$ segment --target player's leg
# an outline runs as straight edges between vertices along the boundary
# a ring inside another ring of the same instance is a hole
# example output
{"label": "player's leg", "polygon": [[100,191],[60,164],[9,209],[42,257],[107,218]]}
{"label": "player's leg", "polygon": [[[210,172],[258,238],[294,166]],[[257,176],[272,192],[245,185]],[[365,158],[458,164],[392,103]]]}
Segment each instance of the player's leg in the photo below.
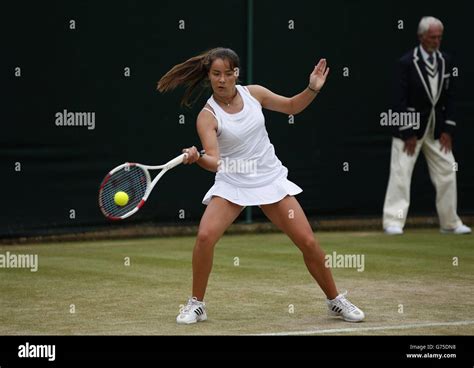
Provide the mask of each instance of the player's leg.
{"label": "player's leg", "polygon": [[272,204],[260,206],[265,215],[281,230],[289,236],[289,237],[300,250],[302,252],[305,263],[310,273],[320,286],[329,299],[335,298],[338,294],[331,272],[325,265],[325,254],[316,240],[312,229],[301,207],[295,197],[291,196],[287,196],[279,202]]}
{"label": "player's leg", "polygon": [[422,140],[418,140],[414,155],[411,156],[403,151],[405,143],[402,139],[392,137],[391,157],[389,181],[387,187],[383,211],[383,227],[387,233],[392,234],[402,233],[401,231],[405,224],[409,207],[410,199],[410,191],[411,179],[414,167],[422,145]]}
{"label": "player's leg", "polygon": [[440,142],[431,138],[425,140],[422,150],[425,155],[429,170],[431,180],[436,190],[436,206],[439,217],[440,225],[441,229],[448,230],[453,230],[461,226],[462,222],[457,214],[457,202],[456,163],[452,151],[448,152],[442,151]]}
{"label": "player's leg", "polygon": [[311,227],[303,210],[294,196],[287,196],[277,203],[261,206],[262,211],[277,227],[287,234],[290,238],[301,251],[303,255],[304,261],[310,273],[319,285],[325,294],[328,300],[328,305],[333,315],[341,315],[345,320],[353,322],[360,321],[364,318],[363,312],[347,300],[343,295],[338,293],[330,268],[326,267],[325,262],[325,254],[315,238]]}
{"label": "player's leg", "polygon": [[202,216],[193,252],[192,264],[193,268],[193,276],[192,297],[181,311],[177,318],[177,323],[182,324],[189,324],[206,320],[207,316],[205,308],[205,304],[203,301],[210,273],[212,268],[214,249],[215,245],[225,231],[239,215],[243,208],[220,197],[214,196],[211,200]]}
{"label": "player's leg", "polygon": [[199,300],[203,300],[212,266],[214,249],[215,245],[225,231],[235,220],[243,209],[243,207],[235,204],[221,197],[214,196],[208,205],[201,219],[193,253],[193,258],[192,262],[193,268],[193,296]]}

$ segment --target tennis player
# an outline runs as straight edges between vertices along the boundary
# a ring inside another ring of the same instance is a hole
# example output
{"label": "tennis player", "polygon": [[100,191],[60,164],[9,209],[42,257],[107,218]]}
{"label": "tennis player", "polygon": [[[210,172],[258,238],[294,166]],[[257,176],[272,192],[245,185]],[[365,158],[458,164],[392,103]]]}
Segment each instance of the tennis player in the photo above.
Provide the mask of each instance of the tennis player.
{"label": "tennis player", "polygon": [[189,324],[207,320],[204,298],[213,262],[214,247],[227,228],[232,224],[246,206],[259,206],[267,217],[292,240],[301,251],[308,270],[326,295],[329,315],[339,316],[350,323],[364,320],[364,313],[337,290],[330,268],[325,266],[325,254],[314,237],[313,231],[302,208],[294,196],[302,192],[301,188],[287,179],[288,170],[277,157],[266,130],[262,108],[293,115],[300,113],[313,101],[325,83],[329,70],[325,59],[320,60],[310,75],[308,86],[300,93],[290,98],[280,96],[259,85],[242,86],[238,83],[239,57],[233,50],[226,48],[214,48],[175,66],[160,79],[157,89],[161,92],[172,90],[181,84],[187,87],[181,103],[190,106],[198,97],[191,99],[197,92],[202,93],[205,84],[212,88],[212,94],[197,118],[197,129],[205,154],[201,158],[195,146],[182,150],[189,154],[185,164],[196,163],[203,168],[216,173],[214,184],[204,197],[203,202],[207,206],[200,223],[192,258],[193,274],[192,296],[177,317],[177,324]]}

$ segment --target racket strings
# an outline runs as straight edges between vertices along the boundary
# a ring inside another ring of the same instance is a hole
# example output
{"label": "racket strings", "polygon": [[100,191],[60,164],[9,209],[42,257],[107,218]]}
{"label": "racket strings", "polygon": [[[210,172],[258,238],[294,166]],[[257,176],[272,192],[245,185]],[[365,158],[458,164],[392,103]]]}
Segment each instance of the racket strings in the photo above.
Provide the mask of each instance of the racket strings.
{"label": "racket strings", "polygon": [[[127,166],[105,178],[100,191],[99,198],[100,207],[106,216],[119,217],[124,215],[132,210],[140,203],[146,192],[148,183],[147,182],[147,176],[144,170],[137,166]],[[120,206],[115,203],[114,196],[119,191],[125,192],[128,196],[128,202],[125,206]]]}

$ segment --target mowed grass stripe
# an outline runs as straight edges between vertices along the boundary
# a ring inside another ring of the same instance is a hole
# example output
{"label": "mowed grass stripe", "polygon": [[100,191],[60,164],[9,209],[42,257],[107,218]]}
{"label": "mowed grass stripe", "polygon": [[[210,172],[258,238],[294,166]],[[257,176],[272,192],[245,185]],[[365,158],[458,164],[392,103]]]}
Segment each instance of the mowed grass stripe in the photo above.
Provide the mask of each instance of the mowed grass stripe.
{"label": "mowed grass stripe", "polygon": [[[307,272],[299,251],[284,234],[264,234],[260,235],[225,235],[217,245],[206,301],[208,305],[209,321],[195,326],[176,326],[174,317],[191,292],[191,260],[194,237],[186,237],[47,244],[0,247],[0,253],[39,254],[39,270],[35,273],[25,269],[0,269],[0,334],[239,334],[287,331],[300,331],[313,328],[342,328],[348,324],[325,316],[324,296]],[[428,321],[467,320],[474,310],[473,295],[467,292],[474,282],[473,236],[445,236],[430,230],[411,231],[400,237],[389,237],[379,233],[340,232],[315,234],[327,254],[357,254],[365,256],[365,268],[362,273],[353,268],[337,268],[333,270],[338,287],[349,289],[349,297],[368,313],[364,326],[380,326],[380,323],[419,323]],[[398,304],[406,306],[403,314],[398,313]],[[463,297],[453,305],[453,299],[462,293]],[[124,266],[125,257],[130,257],[130,266]],[[453,256],[458,258],[459,266],[453,266]],[[294,305],[295,313],[289,313],[289,304]],[[70,305],[75,305],[75,313],[70,313]]]}

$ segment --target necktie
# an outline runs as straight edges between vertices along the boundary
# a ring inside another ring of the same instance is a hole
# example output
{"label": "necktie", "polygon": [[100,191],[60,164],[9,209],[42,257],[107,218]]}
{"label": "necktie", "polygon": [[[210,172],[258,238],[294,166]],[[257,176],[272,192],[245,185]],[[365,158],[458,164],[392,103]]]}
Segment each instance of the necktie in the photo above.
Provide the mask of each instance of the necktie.
{"label": "necktie", "polygon": [[428,58],[429,59],[427,59],[430,64],[433,64],[434,61],[433,54],[430,54]]}

